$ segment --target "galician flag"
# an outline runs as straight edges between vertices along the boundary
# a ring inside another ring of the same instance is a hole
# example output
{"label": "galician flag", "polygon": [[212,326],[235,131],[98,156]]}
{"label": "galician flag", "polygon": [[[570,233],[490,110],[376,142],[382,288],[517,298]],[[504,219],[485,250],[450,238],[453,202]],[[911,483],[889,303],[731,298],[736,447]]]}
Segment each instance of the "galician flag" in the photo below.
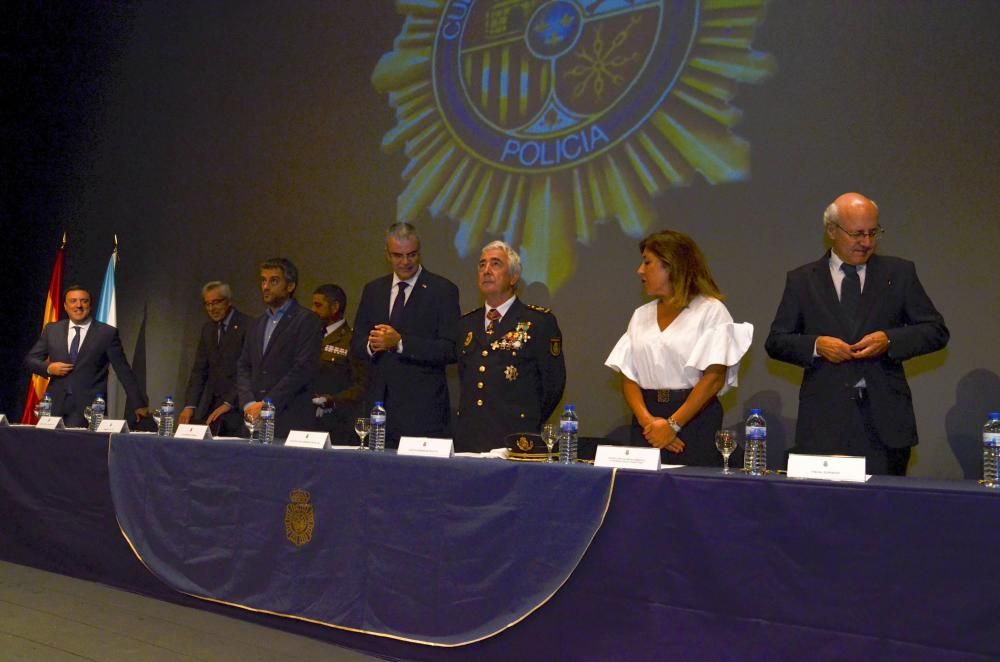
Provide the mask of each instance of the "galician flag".
{"label": "galician flag", "polygon": [[117,314],[115,288],[115,273],[118,257],[117,237],[115,234],[115,245],[106,270],[103,282],[97,310],[95,312],[95,318],[99,321],[117,328]]}
{"label": "galician flag", "polygon": [[[42,323],[42,329],[49,323],[58,321],[62,302],[61,297],[61,289],[62,273],[65,257],[66,235],[64,231],[61,244],[56,257],[50,281]],[[47,389],[49,379],[40,375],[32,375],[27,394],[24,408],[20,423],[31,424],[38,422],[34,412],[34,407],[39,403]]]}
{"label": "galician flag", "polygon": [[[117,328],[117,313],[115,287],[116,279],[115,274],[118,258],[118,244],[117,235],[115,235],[113,251],[108,263],[104,278],[97,308],[94,314],[96,320]],[[107,416],[115,419],[119,410],[118,404],[121,400],[119,394],[121,388],[116,375],[111,372],[108,376],[108,391],[105,395]]]}

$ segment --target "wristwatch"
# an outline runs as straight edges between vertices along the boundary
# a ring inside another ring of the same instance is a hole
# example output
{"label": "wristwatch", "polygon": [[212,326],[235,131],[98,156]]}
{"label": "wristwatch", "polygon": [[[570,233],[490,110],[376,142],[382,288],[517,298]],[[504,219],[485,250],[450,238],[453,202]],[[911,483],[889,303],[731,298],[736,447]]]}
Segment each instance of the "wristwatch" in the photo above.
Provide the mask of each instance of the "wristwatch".
{"label": "wristwatch", "polygon": [[671,417],[668,417],[666,420],[667,424],[671,427],[676,434],[680,432],[682,428],[680,424]]}

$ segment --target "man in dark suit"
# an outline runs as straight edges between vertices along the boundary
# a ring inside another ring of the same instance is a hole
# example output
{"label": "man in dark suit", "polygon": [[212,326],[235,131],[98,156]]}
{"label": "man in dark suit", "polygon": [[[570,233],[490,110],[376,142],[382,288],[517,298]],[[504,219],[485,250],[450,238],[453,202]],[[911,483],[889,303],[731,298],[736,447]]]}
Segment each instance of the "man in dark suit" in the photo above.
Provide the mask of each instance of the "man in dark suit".
{"label": "man in dark suit", "polygon": [[295,265],[285,258],[273,258],[264,262],[260,269],[262,298],[267,307],[264,313],[250,325],[238,363],[237,381],[240,403],[245,415],[254,420],[258,419],[265,398],[270,398],[275,406],[275,438],[286,438],[290,429],[308,430],[312,427],[314,415],[310,386],[318,368],[322,325],[317,316],[293,300],[299,276]]}
{"label": "man in dark suit", "polygon": [[562,396],[566,377],[561,334],[556,318],[548,309],[524,304],[515,295],[521,272],[520,256],[504,242],[494,241],[482,249],[478,269],[478,284],[487,304],[462,317],[459,324],[458,364],[461,384],[460,402],[455,425],[455,447],[460,452],[484,452],[504,445],[505,435],[517,432],[539,432],[541,425],[553,412]]}
{"label": "man in dark suit", "polygon": [[396,223],[387,230],[386,256],[393,273],[370,282],[364,288],[356,318],[351,349],[352,355],[370,361],[368,404],[382,400],[387,411],[387,447],[396,448],[401,436],[448,437],[450,403],[444,367],[455,361],[455,341],[460,313],[458,288],[448,280],[421,267],[419,237],[410,223]]}
{"label": "man in dark suit", "polygon": [[51,323],[45,326],[40,337],[26,357],[26,365],[32,372],[49,378],[48,392],[53,400],[53,415],[62,416],[66,425],[74,427],[85,426],[84,408],[92,403],[97,394],[107,394],[108,364],[112,366],[130,401],[143,404],[133,412],[137,420],[146,416],[148,401],[128,363],[116,328],[93,319],[90,314],[91,300],[89,292],[81,286],[72,285],[65,291],[64,306],[68,319]]}
{"label": "man in dark suit", "polygon": [[233,307],[231,300],[231,290],[229,284],[219,281],[211,281],[202,287],[202,299],[209,319],[202,328],[194,362],[186,389],[185,405],[179,417],[179,424],[197,423],[209,425],[215,435],[228,436],[241,436],[245,434],[242,413],[238,405],[237,376],[237,362],[242,351],[247,328],[251,319]]}
{"label": "man in dark suit", "polygon": [[317,408],[314,429],[329,432],[335,444],[350,445],[355,439],[354,420],[360,416],[367,386],[367,372],[368,362],[348,355],[353,331],[344,318],[347,301],[346,293],[336,284],[325,284],[317,287],[312,296],[312,309],[324,325],[319,369],[312,385],[313,401]]}
{"label": "man in dark suit", "polygon": [[772,358],[804,367],[796,429],[796,451],[807,453],[864,455],[871,474],[905,475],[912,447],[918,440],[911,394],[903,369],[903,360],[944,348],[949,338],[948,329],[919,281],[912,261],[872,254],[882,231],[877,204],[858,193],[847,193],[837,198],[824,213],[825,232],[833,248],[822,258],[788,273],[784,293],[764,347]]}

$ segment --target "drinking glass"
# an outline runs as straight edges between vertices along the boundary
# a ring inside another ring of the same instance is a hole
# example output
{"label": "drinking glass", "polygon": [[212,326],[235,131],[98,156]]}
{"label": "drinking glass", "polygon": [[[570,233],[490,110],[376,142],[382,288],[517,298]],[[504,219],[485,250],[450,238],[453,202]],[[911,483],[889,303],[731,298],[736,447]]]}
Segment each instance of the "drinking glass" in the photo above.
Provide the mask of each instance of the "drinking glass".
{"label": "drinking glass", "polygon": [[250,442],[252,443],[258,440],[258,433],[260,428],[259,421],[259,417],[252,416],[249,412],[244,412],[244,422],[249,431],[250,437]]}
{"label": "drinking glass", "polygon": [[723,474],[731,473],[728,464],[729,458],[738,446],[735,430],[720,430],[715,433],[715,444],[717,448],[722,455],[724,460],[724,465]]}
{"label": "drinking glass", "polygon": [[547,423],[542,426],[541,434],[548,451],[547,462],[551,463],[556,461],[553,455],[553,448],[558,435],[556,423]]}
{"label": "drinking glass", "polygon": [[354,427],[355,431],[360,440],[360,444],[359,449],[366,450],[365,440],[371,429],[371,422],[369,417],[359,417],[355,420]]}
{"label": "drinking glass", "polygon": [[88,430],[92,419],[92,409],[91,405],[84,406],[83,414],[88,425]]}
{"label": "drinking glass", "polygon": [[[156,425],[158,432],[159,430],[159,425],[161,418],[161,412],[159,408],[154,408],[148,412],[154,421]],[[87,416],[89,421],[89,415],[85,409],[85,416]]]}

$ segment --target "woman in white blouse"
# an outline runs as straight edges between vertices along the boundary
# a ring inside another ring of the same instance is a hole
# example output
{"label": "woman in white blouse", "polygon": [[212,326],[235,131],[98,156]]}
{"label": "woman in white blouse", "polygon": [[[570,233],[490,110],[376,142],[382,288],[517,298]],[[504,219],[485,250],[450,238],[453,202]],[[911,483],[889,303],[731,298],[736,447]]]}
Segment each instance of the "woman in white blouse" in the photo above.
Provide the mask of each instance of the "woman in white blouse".
{"label": "woman in white blouse", "polygon": [[634,311],[627,330],[606,360],[606,365],[622,374],[624,398],[633,412],[631,438],[634,445],[648,444],[661,449],[661,462],[715,467],[720,461],[714,443],[714,433],[722,426],[723,410],[717,396],[736,386],[739,362],[749,347],[754,327],[749,323],[734,324],[701,251],[691,238],[682,233],[668,230],[651,234],[639,244],[642,261],[637,271],[646,293],[657,298]]}

